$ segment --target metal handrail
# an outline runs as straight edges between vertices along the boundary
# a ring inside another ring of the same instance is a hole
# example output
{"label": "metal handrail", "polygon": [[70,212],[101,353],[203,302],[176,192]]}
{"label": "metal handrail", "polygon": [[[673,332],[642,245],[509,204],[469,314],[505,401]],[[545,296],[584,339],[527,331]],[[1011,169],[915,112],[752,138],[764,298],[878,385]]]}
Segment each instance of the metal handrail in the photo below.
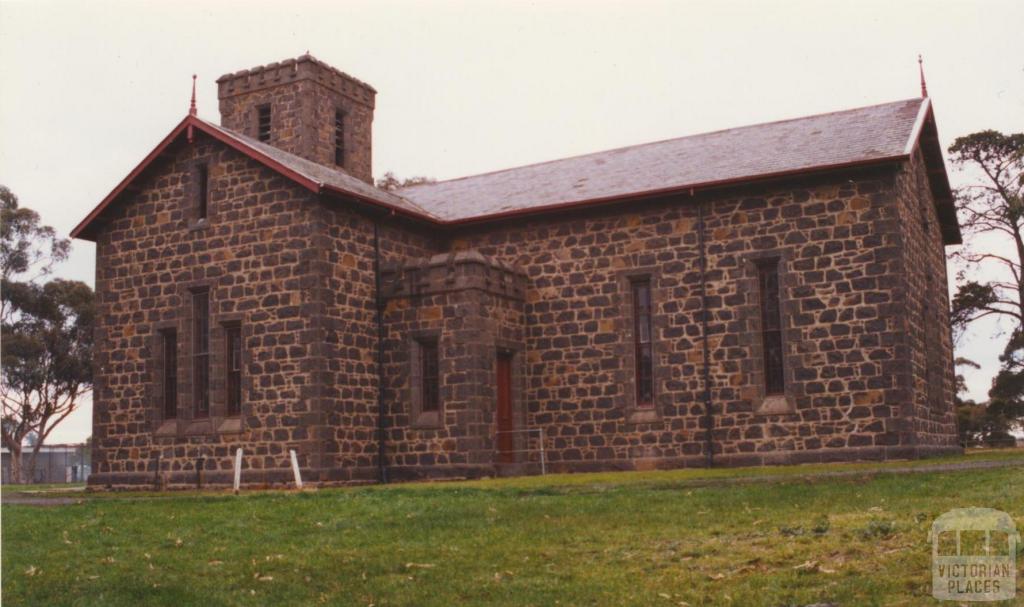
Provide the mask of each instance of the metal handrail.
{"label": "metal handrail", "polygon": [[[538,436],[539,453],[542,476],[546,474],[546,457],[544,443],[544,432],[543,428],[525,428],[527,429],[505,430],[495,431],[495,435],[508,433],[509,434],[526,433],[528,436],[534,433]],[[533,450],[529,448],[524,449],[517,449],[502,451],[506,453],[528,453]]]}

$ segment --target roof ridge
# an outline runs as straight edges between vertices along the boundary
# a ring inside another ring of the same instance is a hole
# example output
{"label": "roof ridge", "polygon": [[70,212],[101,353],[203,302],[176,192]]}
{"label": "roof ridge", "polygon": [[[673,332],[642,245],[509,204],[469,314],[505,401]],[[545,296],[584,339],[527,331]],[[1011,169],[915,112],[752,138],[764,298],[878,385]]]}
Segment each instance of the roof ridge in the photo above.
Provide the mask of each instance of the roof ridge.
{"label": "roof ridge", "polygon": [[728,132],[805,120],[840,114],[856,112],[884,106],[900,104],[915,101],[922,102],[924,98],[907,98],[905,99],[827,112],[765,122],[755,123],[722,129],[697,133],[636,144],[622,146],[532,163],[469,175],[399,188],[397,191],[414,190],[418,188],[427,188],[448,183],[493,175],[571,160],[575,160],[631,149],[637,149],[679,140],[703,137]]}

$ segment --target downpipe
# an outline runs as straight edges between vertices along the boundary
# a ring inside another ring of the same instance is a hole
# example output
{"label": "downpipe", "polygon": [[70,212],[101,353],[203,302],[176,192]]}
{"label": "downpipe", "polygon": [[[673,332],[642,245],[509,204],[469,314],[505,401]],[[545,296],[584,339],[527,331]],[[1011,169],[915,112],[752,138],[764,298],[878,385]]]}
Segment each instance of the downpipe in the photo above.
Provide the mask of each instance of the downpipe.
{"label": "downpipe", "polygon": [[384,391],[385,381],[383,364],[384,356],[384,338],[385,334],[383,321],[384,303],[381,291],[381,264],[379,234],[379,221],[374,218],[373,225],[374,266],[376,323],[377,327],[377,354],[376,359],[378,380],[377,401],[378,475],[380,483],[388,483],[388,475],[386,457],[386,447],[387,433]]}
{"label": "downpipe", "polygon": [[698,201],[698,224],[699,264],[701,287],[701,298],[702,302],[701,311],[703,368],[704,406],[704,423],[706,431],[706,444],[705,448],[706,466],[710,469],[714,464],[714,441],[713,437],[714,421],[712,406],[710,369],[710,355],[708,331],[707,256],[706,251],[704,205]]}

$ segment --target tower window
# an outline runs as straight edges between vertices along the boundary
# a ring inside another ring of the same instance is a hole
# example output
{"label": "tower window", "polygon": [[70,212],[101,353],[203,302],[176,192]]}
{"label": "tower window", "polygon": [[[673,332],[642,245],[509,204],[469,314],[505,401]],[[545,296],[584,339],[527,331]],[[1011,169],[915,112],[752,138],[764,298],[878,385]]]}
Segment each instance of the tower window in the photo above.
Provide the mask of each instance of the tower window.
{"label": "tower window", "polygon": [[202,164],[197,167],[196,176],[197,174],[197,214],[199,219],[203,219],[207,218],[208,212],[209,188],[209,173],[207,164]]}
{"label": "tower window", "polygon": [[241,415],[241,391],[242,347],[241,326],[237,324],[225,326],[226,355],[227,405],[227,415],[232,416]]}
{"label": "tower window", "polygon": [[765,395],[784,394],[784,366],[782,340],[778,260],[758,264],[758,274],[760,297],[764,376],[765,376]]}
{"label": "tower window", "polygon": [[271,108],[270,104],[265,104],[257,107],[257,130],[258,140],[262,142],[269,142],[271,133]]}
{"label": "tower window", "polygon": [[653,371],[651,303],[651,284],[649,279],[636,280],[631,283],[632,292],[634,325],[636,403],[638,407],[652,407],[654,390]]}
{"label": "tower window", "polygon": [[335,115],[335,139],[334,143],[335,147],[335,164],[340,166],[344,164],[344,113],[340,110],[336,110]]}
{"label": "tower window", "polygon": [[193,408],[195,418],[209,417],[209,290],[195,291],[192,296],[193,312]]}

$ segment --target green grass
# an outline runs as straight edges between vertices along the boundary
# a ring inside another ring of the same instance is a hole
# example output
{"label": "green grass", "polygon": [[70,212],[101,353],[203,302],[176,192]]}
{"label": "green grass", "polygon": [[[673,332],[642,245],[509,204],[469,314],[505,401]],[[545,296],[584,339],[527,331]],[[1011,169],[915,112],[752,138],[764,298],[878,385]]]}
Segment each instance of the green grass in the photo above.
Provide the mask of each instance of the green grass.
{"label": "green grass", "polygon": [[[85,497],[79,505],[45,507],[3,506],[3,599],[5,605],[459,605],[802,605],[824,601],[845,605],[931,605],[929,524],[936,516],[953,507],[984,506],[1008,511],[1024,529],[1024,467],[933,473],[873,473],[878,466],[833,466],[576,475],[324,490],[303,493],[269,492],[241,496],[177,494],[159,499]],[[854,476],[807,481],[803,474],[857,470]],[[754,474],[775,478],[773,483],[733,483],[726,480]]]}

